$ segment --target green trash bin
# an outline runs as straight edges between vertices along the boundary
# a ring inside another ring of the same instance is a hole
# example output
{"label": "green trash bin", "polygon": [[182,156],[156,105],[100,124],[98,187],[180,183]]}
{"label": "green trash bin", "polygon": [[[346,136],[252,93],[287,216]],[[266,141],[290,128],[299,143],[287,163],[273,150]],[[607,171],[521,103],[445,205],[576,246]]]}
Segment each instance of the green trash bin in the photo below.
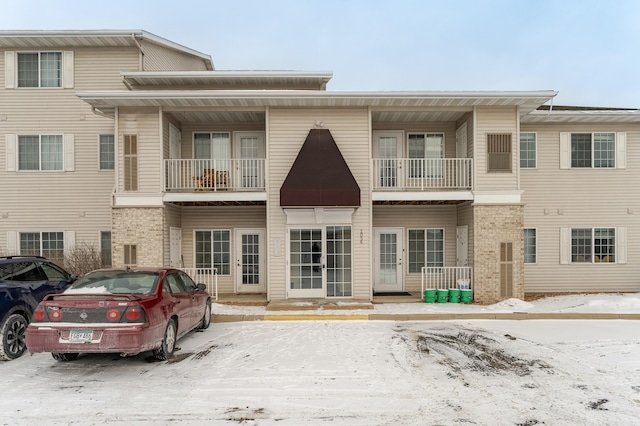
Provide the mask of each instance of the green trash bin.
{"label": "green trash bin", "polygon": [[460,301],[461,290],[456,288],[450,288],[448,291],[448,295],[449,303],[459,303]]}
{"label": "green trash bin", "polygon": [[470,304],[473,298],[473,291],[470,289],[463,289],[461,290],[460,291],[460,296],[461,302],[464,304]]}
{"label": "green trash bin", "polygon": [[435,303],[436,299],[436,289],[425,289],[424,292],[424,299],[425,303]]}
{"label": "green trash bin", "polygon": [[448,297],[448,293],[449,293],[448,289],[438,289],[437,292],[437,302],[440,303],[447,303]]}

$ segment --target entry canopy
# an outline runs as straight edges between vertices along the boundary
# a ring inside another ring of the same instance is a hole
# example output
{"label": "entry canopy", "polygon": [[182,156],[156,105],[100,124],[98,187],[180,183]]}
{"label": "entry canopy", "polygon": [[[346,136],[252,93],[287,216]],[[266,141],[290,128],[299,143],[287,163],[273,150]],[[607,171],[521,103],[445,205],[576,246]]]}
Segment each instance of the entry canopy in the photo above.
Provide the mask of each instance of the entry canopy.
{"label": "entry canopy", "polygon": [[359,187],[331,134],[328,129],[311,129],[280,190],[280,206],[285,207],[359,207],[361,204]]}

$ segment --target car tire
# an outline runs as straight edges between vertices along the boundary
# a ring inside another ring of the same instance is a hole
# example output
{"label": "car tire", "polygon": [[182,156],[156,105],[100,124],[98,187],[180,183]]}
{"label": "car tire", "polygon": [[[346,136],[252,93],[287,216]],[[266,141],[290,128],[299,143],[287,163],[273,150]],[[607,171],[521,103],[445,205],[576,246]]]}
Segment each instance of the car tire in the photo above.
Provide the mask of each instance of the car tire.
{"label": "car tire", "polygon": [[205,307],[205,312],[198,328],[199,329],[203,330],[208,328],[211,322],[211,301],[207,300]]}
{"label": "car tire", "polygon": [[172,317],[168,322],[167,326],[165,330],[164,337],[160,348],[154,350],[153,353],[154,357],[158,360],[167,360],[172,356],[175,349],[177,333],[177,329],[175,320]]}
{"label": "car tire", "polygon": [[76,353],[51,353],[52,357],[56,360],[62,362],[67,362],[75,360],[78,356],[80,354]]}
{"label": "car tire", "polygon": [[26,330],[28,326],[28,321],[22,314],[15,313],[8,316],[2,324],[0,324],[0,360],[12,360],[21,356],[27,350],[25,336]]}

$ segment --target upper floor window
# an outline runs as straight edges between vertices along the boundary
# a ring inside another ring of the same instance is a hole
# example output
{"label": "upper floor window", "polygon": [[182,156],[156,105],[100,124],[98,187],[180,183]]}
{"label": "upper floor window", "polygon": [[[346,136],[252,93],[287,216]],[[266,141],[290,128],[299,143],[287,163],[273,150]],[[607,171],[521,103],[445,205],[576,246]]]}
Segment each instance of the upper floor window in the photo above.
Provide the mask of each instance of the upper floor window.
{"label": "upper floor window", "polygon": [[31,53],[17,53],[17,77],[18,87],[62,87],[62,52],[35,52]]}
{"label": "upper floor window", "polygon": [[138,152],[137,135],[124,135],[124,191],[138,191]]}
{"label": "upper floor window", "polygon": [[487,172],[510,172],[512,169],[511,161],[512,145],[512,139],[511,134],[487,134]]}
{"label": "upper floor window", "polygon": [[114,135],[99,135],[99,164],[101,170],[113,170],[115,161],[115,154]]}
{"label": "upper floor window", "polygon": [[408,136],[408,144],[407,148],[409,161],[409,178],[434,177],[440,177],[442,174],[442,162],[440,161],[444,156],[444,133],[410,133]]}
{"label": "upper floor window", "polygon": [[227,159],[231,158],[231,140],[229,132],[209,132],[205,133],[194,133],[194,148],[193,150],[195,159]]}
{"label": "upper floor window", "polygon": [[23,136],[18,136],[18,170],[63,170],[63,154],[64,148],[62,135],[27,135]]}
{"label": "upper floor window", "polygon": [[520,168],[537,168],[537,137],[536,133],[520,133]]}
{"label": "upper floor window", "polygon": [[571,133],[571,168],[615,168],[616,146],[615,133]]}

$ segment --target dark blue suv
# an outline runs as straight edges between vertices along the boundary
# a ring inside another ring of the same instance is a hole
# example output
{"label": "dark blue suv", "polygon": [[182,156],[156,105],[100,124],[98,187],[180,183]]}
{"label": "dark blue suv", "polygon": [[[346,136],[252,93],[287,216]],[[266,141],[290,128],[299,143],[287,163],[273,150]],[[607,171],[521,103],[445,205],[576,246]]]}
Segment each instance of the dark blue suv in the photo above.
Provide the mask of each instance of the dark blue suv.
{"label": "dark blue suv", "polygon": [[26,351],[25,332],[34,311],[38,304],[48,293],[59,293],[65,290],[76,278],[54,263],[42,257],[30,256],[2,256],[0,260],[0,360],[11,360],[19,357]]}

